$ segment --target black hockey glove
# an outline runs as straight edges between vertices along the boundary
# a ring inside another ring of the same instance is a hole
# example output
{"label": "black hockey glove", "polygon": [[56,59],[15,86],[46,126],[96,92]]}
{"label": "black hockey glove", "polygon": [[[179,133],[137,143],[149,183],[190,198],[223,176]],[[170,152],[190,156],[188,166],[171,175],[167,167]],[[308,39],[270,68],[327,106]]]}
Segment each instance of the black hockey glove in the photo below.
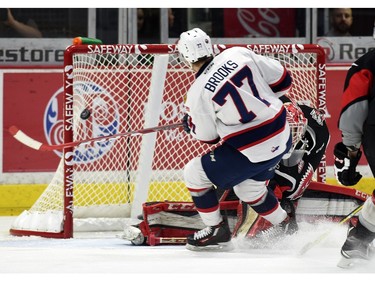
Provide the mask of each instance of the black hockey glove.
{"label": "black hockey glove", "polygon": [[183,124],[183,128],[186,133],[190,134],[191,130],[191,117],[187,114],[185,114],[182,120]]}
{"label": "black hockey glove", "polygon": [[346,146],[341,142],[335,145],[334,150],[334,170],[336,178],[342,185],[348,186],[352,186],[358,183],[362,176],[359,172],[356,171],[356,166],[357,166],[361,156],[361,152],[359,149],[356,157],[351,159],[348,155],[348,150]]}

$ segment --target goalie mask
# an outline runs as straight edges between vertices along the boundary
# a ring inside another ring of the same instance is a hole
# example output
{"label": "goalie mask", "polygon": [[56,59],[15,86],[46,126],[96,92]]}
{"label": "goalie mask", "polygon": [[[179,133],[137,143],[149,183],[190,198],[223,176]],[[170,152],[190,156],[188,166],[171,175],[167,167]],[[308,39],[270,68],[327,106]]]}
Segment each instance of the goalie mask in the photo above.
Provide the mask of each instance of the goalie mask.
{"label": "goalie mask", "polygon": [[197,27],[193,29],[185,32],[183,32],[180,36],[177,47],[179,52],[184,58],[184,59],[190,63],[194,63],[200,60],[200,59],[213,56],[213,50],[210,37],[203,31]]}
{"label": "goalie mask", "polygon": [[[289,152],[284,155],[283,159],[287,159],[293,154],[300,154],[301,159],[305,151],[303,148],[304,146],[300,143],[303,139],[307,126],[307,120],[304,115],[302,111],[296,103],[291,101],[283,104],[286,109],[287,113],[287,121],[289,124],[291,130],[292,140],[292,146]],[[301,148],[299,152],[297,148],[296,150],[297,146]]]}

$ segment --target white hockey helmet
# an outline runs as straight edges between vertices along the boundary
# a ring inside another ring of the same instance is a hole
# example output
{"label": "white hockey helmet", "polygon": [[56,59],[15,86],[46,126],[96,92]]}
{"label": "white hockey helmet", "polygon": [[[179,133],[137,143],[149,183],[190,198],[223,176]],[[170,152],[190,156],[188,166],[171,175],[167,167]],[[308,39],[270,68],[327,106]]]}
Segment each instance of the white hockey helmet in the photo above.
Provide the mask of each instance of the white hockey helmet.
{"label": "white hockey helmet", "polygon": [[182,55],[186,61],[190,63],[194,63],[203,58],[213,56],[213,50],[210,37],[203,31],[198,28],[194,28],[194,29],[181,33],[179,41],[177,46],[178,50]]}

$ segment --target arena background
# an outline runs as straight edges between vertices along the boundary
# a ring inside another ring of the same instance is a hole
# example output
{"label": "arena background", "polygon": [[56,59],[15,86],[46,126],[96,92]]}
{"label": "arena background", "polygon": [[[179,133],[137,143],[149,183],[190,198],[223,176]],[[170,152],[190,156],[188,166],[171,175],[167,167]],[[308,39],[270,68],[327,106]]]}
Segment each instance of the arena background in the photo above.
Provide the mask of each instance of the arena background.
{"label": "arena background", "polygon": [[[339,103],[346,72],[352,62],[375,45],[372,35],[375,9],[361,8],[353,9],[354,21],[351,37],[325,37],[324,33],[329,29],[328,8],[277,8],[273,9],[251,8],[172,8],[174,16],[173,26],[169,21],[168,8],[146,8],[150,26],[154,29],[142,31],[137,31],[137,8],[56,8],[52,9],[18,8],[13,11],[21,18],[33,18],[43,32],[43,38],[2,37],[0,31],[0,108],[3,113],[0,118],[0,147],[2,151],[0,157],[0,215],[17,215],[32,205],[48,184],[60,159],[58,154],[36,152],[16,142],[7,131],[10,125],[17,124],[37,139],[47,141],[44,132],[43,123],[46,109],[53,96],[59,95],[62,91],[62,62],[64,49],[71,44],[74,37],[83,36],[102,39],[105,44],[124,43],[175,43],[180,32],[196,26],[206,30],[213,38],[213,43],[242,43],[268,44],[283,43],[309,43],[318,44],[325,48],[327,56],[327,77],[326,99],[328,112],[327,122],[332,136],[327,151],[327,183],[337,185],[333,172],[333,157],[332,151],[334,144],[340,141],[340,133],[337,129],[337,121],[340,108]],[[274,33],[263,34],[259,24],[244,23],[241,15],[250,13],[260,22],[267,23],[267,13],[278,16],[279,22],[273,27]],[[370,194],[374,188],[374,179],[363,156],[359,169],[365,177],[354,188]],[[124,21],[128,24],[118,24]]]}

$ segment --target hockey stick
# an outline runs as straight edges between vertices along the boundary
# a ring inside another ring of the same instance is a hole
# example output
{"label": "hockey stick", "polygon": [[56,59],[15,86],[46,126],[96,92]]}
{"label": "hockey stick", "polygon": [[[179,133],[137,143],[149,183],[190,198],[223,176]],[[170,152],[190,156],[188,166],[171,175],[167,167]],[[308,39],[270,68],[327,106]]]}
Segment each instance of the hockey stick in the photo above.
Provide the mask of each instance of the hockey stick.
{"label": "hockey stick", "polygon": [[111,135],[105,136],[101,136],[89,139],[71,142],[61,144],[53,145],[42,143],[32,138],[27,135],[21,130],[15,126],[10,126],[9,131],[15,139],[27,146],[36,150],[43,151],[50,151],[62,149],[70,147],[74,147],[89,143],[98,142],[108,141],[109,140],[127,136],[132,136],[144,134],[165,130],[174,129],[182,126],[182,123],[175,123],[177,124],[172,124],[154,127],[148,128]]}
{"label": "hockey stick", "polygon": [[[317,245],[327,237],[328,237],[331,232],[332,232],[334,228],[332,227],[321,235],[316,239],[313,241],[308,243],[303,247],[300,249],[299,254],[299,255],[303,255],[304,254],[312,248]],[[355,215],[363,208],[363,204],[360,205],[352,211],[345,217],[341,220],[339,221],[338,225],[342,225],[343,224],[353,217]]]}

